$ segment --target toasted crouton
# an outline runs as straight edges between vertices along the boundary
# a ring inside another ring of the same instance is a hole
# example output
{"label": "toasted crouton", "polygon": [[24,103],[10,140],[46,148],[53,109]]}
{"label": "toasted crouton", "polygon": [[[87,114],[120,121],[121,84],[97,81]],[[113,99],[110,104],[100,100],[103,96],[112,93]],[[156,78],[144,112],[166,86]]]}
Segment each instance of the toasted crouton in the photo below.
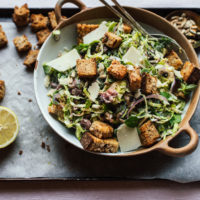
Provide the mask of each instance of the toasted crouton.
{"label": "toasted crouton", "polygon": [[103,38],[102,42],[105,43],[106,46],[113,49],[118,48],[122,41],[122,38],[115,34],[111,32],[106,32]]}
{"label": "toasted crouton", "polygon": [[24,61],[24,65],[30,68],[31,67],[33,67],[36,61],[38,53],[39,53],[39,50],[30,50],[27,55]]}
{"label": "toasted crouton", "polygon": [[136,67],[135,66],[133,70],[128,70],[128,74],[130,86],[130,90],[133,92],[141,88],[142,77],[141,77],[140,73],[140,69]]}
{"label": "toasted crouton", "polygon": [[129,25],[125,24],[123,24],[123,28],[125,33],[127,34],[131,33],[132,29]]}
{"label": "toasted crouton", "polygon": [[18,6],[15,6],[13,16],[13,20],[16,25],[16,26],[20,27],[28,25],[29,21],[30,12],[28,8],[28,6],[29,5],[25,4],[19,8]]}
{"label": "toasted crouton", "polygon": [[186,61],[181,71],[181,75],[183,76],[184,81],[185,81],[190,84],[193,83],[197,83],[197,82],[200,78],[200,69],[195,66],[193,65],[195,64],[188,62],[190,61]]}
{"label": "toasted crouton", "polygon": [[111,64],[107,69],[108,73],[116,79],[121,80],[126,76],[127,72],[127,67],[123,65],[118,61],[117,60],[113,60]]}
{"label": "toasted crouton", "polygon": [[181,69],[181,68],[183,64],[182,60],[180,59],[176,52],[172,50],[168,56],[166,58],[169,60],[167,61],[169,65],[174,67],[176,70]]}
{"label": "toasted crouton", "polygon": [[48,17],[43,16],[45,15],[39,14],[32,14],[31,17],[31,27],[33,31],[38,31],[44,29],[46,29],[48,25]]}
{"label": "toasted crouton", "polygon": [[78,36],[77,40],[78,44],[83,43],[83,37],[92,31],[99,27],[99,24],[77,24],[77,32]]}
{"label": "toasted crouton", "polygon": [[118,140],[112,139],[100,139],[94,136],[90,133],[89,132],[85,132],[82,137],[80,141],[84,149],[90,151],[96,152],[111,153],[116,153],[118,150],[119,145],[117,141]]}
{"label": "toasted crouton", "polygon": [[153,123],[150,120],[145,123],[139,128],[141,133],[140,132],[140,137],[142,145],[145,146],[149,146],[154,144],[160,136],[156,128]]}
{"label": "toasted crouton", "polygon": [[1,48],[7,45],[8,41],[5,33],[3,30],[1,24],[0,26],[0,48]]}
{"label": "toasted crouton", "polygon": [[57,105],[53,104],[50,106],[48,106],[48,110],[49,114],[53,115],[53,116],[58,118],[59,119],[63,119],[64,117],[64,113],[61,105]]}
{"label": "toasted crouton", "polygon": [[99,121],[94,121],[90,127],[90,129],[89,129],[92,134],[99,138],[108,138],[112,137],[113,133],[113,128],[109,125],[103,122]]}
{"label": "toasted crouton", "polygon": [[18,37],[14,38],[13,42],[18,52],[23,52],[27,51],[31,49],[32,45],[28,40],[28,38],[24,35],[20,36],[16,36]]}
{"label": "toasted crouton", "polygon": [[81,78],[92,78],[96,76],[97,72],[97,68],[95,59],[78,59],[76,62],[76,67],[78,75]]}
{"label": "toasted crouton", "polygon": [[157,78],[147,73],[144,73],[142,76],[142,91],[146,94],[153,94],[157,93]]}
{"label": "toasted crouton", "polygon": [[51,27],[53,28],[51,29],[55,29],[57,26],[58,25],[57,22],[55,14],[55,12],[53,11],[49,12],[48,11],[48,15]]}
{"label": "toasted crouton", "polygon": [[5,94],[5,84],[3,80],[0,80],[0,101],[4,98]]}
{"label": "toasted crouton", "polygon": [[48,29],[44,29],[37,32],[36,34],[38,41],[38,45],[41,46],[45,41],[50,34],[51,33],[49,29],[47,28]]}

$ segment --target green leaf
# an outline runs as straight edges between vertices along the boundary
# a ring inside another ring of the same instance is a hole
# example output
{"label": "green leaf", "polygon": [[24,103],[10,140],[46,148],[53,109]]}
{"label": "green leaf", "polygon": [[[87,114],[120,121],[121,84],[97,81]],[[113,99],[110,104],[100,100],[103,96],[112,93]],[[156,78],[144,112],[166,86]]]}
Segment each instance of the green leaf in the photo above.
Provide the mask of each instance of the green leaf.
{"label": "green leaf", "polygon": [[85,131],[81,126],[79,123],[76,125],[76,130],[75,134],[79,141],[81,139],[82,133],[86,132]]}
{"label": "green leaf", "polygon": [[88,49],[89,45],[90,44],[84,44],[83,43],[79,44],[77,47],[76,45],[76,50],[81,54],[86,53]]}
{"label": "green leaf", "polygon": [[150,71],[150,69],[148,68],[144,68],[141,70],[141,74],[145,73],[149,73]]}
{"label": "green leaf", "polygon": [[126,120],[125,119],[125,124],[129,127],[135,128],[134,127],[138,126],[139,120],[136,116],[132,115]]}
{"label": "green leaf", "polygon": [[196,88],[198,86],[196,84],[192,84],[186,85],[188,84],[181,83],[181,88],[178,89],[178,91],[182,92],[187,95],[188,94]]}
{"label": "green leaf", "polygon": [[49,66],[45,64],[43,64],[44,73],[47,75],[51,75],[53,73],[54,69]]}
{"label": "green leaf", "polygon": [[166,92],[160,92],[160,95],[164,96],[164,97],[168,99],[172,96],[168,93]]}
{"label": "green leaf", "polygon": [[92,101],[88,99],[86,100],[86,104],[85,108],[90,108],[90,107],[92,103]]}
{"label": "green leaf", "polygon": [[170,121],[171,125],[173,125],[177,123],[178,125],[180,123],[182,119],[180,114],[174,114]]}

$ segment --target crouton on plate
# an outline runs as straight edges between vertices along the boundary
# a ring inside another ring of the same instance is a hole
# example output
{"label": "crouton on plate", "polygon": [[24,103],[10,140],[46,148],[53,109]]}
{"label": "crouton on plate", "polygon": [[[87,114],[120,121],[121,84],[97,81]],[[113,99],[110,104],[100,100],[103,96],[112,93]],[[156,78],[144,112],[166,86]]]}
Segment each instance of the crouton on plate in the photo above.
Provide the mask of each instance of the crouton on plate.
{"label": "crouton on plate", "polygon": [[95,59],[78,59],[76,62],[76,67],[78,75],[81,78],[92,78],[96,76],[97,74],[97,67]]}
{"label": "crouton on plate", "polygon": [[122,41],[122,38],[119,36],[111,32],[106,32],[103,38],[102,42],[105,43],[106,46],[113,49],[118,48]]}
{"label": "crouton on plate", "polygon": [[160,136],[154,124],[150,121],[150,120],[146,122],[139,128],[140,132],[140,136],[141,142],[143,146],[148,146],[152,145],[157,141]]}
{"label": "crouton on plate", "polygon": [[2,26],[0,24],[0,48],[1,48],[7,45],[8,41],[5,33],[3,30]]}
{"label": "crouton on plate", "polygon": [[146,94],[153,94],[157,93],[157,78],[147,73],[144,73],[142,76],[142,91]]}
{"label": "crouton on plate", "polygon": [[90,127],[90,129],[89,129],[92,134],[99,138],[109,138],[113,136],[113,128],[109,125],[106,123],[99,121],[94,121]]}
{"label": "crouton on plate", "polygon": [[169,60],[167,61],[169,65],[174,67],[176,70],[181,69],[181,68],[183,64],[182,60],[180,59],[176,52],[172,50],[168,56],[166,58]]}
{"label": "crouton on plate", "polygon": [[58,118],[59,119],[63,119],[64,117],[64,113],[61,105],[57,105],[53,104],[50,106],[48,106],[48,112],[53,116]]}
{"label": "crouton on plate", "polygon": [[0,101],[4,98],[5,94],[5,82],[2,80],[0,80]]}
{"label": "crouton on plate", "polygon": [[193,65],[195,64],[188,62],[190,61],[186,61],[181,71],[181,75],[183,76],[183,80],[190,84],[193,83],[197,83],[200,78],[200,69],[195,66]]}
{"label": "crouton on plate", "polygon": [[123,65],[118,61],[117,60],[113,60],[111,64],[107,69],[108,73],[113,77],[116,79],[121,80],[126,76],[127,72],[127,67]]}
{"label": "crouton on plate", "polygon": [[16,26],[20,27],[28,25],[29,21],[30,12],[28,8],[28,6],[29,5],[25,4],[24,5],[20,7],[16,6],[15,5],[13,16],[13,20],[16,25]]}
{"label": "crouton on plate", "polygon": [[33,67],[36,61],[38,53],[39,53],[39,50],[35,49],[37,50],[30,50],[27,55],[24,61],[24,65],[28,67]]}
{"label": "crouton on plate", "polygon": [[107,153],[116,153],[118,151],[119,145],[116,139],[100,139],[94,136],[90,133],[89,132],[85,132],[82,137],[80,141],[84,149],[89,151]]}
{"label": "crouton on plate", "polygon": [[22,52],[27,51],[31,49],[32,45],[28,40],[28,38],[24,35],[20,36],[16,36],[18,37],[14,38],[13,42],[18,52]]}
{"label": "crouton on plate", "polygon": [[48,28],[48,22],[49,24],[48,18],[41,14],[32,14],[31,17],[31,27],[33,31],[37,31]]}
{"label": "crouton on plate", "polygon": [[133,92],[141,88],[142,77],[141,77],[140,73],[140,69],[136,67],[134,67],[133,70],[128,70],[128,74],[130,87],[130,90]]}
{"label": "crouton on plate", "polygon": [[132,29],[129,25],[125,24],[123,24],[123,29],[126,34],[127,34],[131,33]]}
{"label": "crouton on plate", "polygon": [[48,29],[44,29],[37,32],[36,34],[38,41],[38,45],[41,46],[45,41],[50,34],[52,32],[47,28]]}

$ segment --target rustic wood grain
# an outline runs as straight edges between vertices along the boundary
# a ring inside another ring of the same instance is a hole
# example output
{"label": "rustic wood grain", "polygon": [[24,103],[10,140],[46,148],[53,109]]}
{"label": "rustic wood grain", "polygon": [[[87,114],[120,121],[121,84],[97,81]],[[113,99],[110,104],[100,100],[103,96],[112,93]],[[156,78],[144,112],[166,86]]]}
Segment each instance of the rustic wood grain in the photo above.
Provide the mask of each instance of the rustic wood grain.
{"label": "rustic wood grain", "polygon": [[[156,8],[154,7],[161,8],[200,8],[200,1],[198,0],[189,0],[191,1],[185,0],[163,0],[165,1],[159,0],[119,0],[119,2],[123,5],[139,7],[148,8]],[[30,8],[50,8],[54,7],[57,1],[58,0],[0,0],[0,7],[3,8],[13,8],[14,5],[21,5],[25,3],[28,3]],[[98,1],[100,0],[81,0],[89,7],[94,7],[103,5]],[[74,8],[76,7],[72,4],[70,4],[66,7],[70,8]],[[110,0],[108,0],[109,3]]]}

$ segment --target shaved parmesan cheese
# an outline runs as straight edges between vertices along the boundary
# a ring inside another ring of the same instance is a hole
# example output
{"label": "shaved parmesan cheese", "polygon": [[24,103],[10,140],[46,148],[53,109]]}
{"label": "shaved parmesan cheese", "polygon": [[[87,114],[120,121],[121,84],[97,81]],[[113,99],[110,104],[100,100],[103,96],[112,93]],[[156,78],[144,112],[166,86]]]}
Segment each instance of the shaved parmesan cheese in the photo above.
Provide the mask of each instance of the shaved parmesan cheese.
{"label": "shaved parmesan cheese", "polygon": [[102,22],[98,28],[92,31],[83,37],[83,43],[85,44],[89,44],[94,41],[96,40],[100,40],[108,30],[108,27],[106,26],[106,22]]}
{"label": "shaved parmesan cheese", "polygon": [[44,81],[44,85],[47,89],[49,87],[50,83],[50,76],[48,75],[46,75]]}
{"label": "shaved parmesan cheese", "polygon": [[75,66],[76,65],[76,61],[77,59],[81,59],[80,55],[79,54],[76,49],[74,49],[72,50],[67,53],[66,53],[63,55],[47,63],[46,65],[55,69],[60,72],[63,72]]}
{"label": "shaved parmesan cheese", "polygon": [[181,71],[174,70],[174,74],[179,78],[182,79],[183,78],[180,72]]}
{"label": "shaved parmesan cheese", "polygon": [[139,51],[134,47],[132,45],[123,57],[122,59],[125,63],[129,62],[135,65],[139,65],[143,59],[143,57],[140,52],[141,51]]}
{"label": "shaved parmesan cheese", "polygon": [[90,99],[93,101],[95,101],[98,96],[100,88],[98,83],[97,82],[93,82],[89,88],[88,87],[88,91],[90,94]]}
{"label": "shaved parmesan cheese", "polygon": [[117,133],[117,137],[121,151],[124,152],[134,150],[140,147],[141,145],[140,139],[137,130],[137,128],[132,128],[128,127],[124,124],[123,124],[118,128]]}
{"label": "shaved parmesan cheese", "polygon": [[56,90],[57,89],[50,89],[47,94],[47,96],[52,97],[54,93]]}
{"label": "shaved parmesan cheese", "polygon": [[[69,77],[65,78],[67,77],[60,77],[62,78],[58,79],[60,85],[68,85],[70,82],[71,81]],[[73,80],[72,79],[72,81],[73,81]]]}

